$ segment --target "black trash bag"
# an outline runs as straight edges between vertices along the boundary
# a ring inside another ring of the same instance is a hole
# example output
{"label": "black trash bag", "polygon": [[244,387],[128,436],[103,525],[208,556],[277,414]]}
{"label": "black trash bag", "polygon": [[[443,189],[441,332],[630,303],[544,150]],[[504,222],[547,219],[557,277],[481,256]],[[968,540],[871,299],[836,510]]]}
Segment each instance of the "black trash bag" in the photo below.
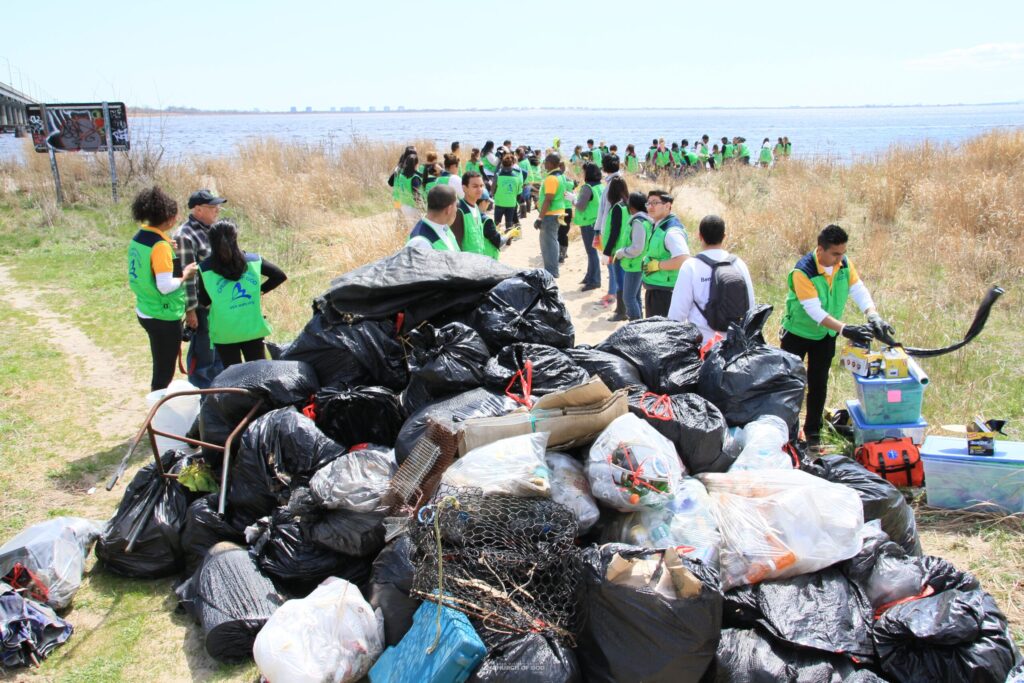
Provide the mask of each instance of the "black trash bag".
{"label": "black trash bag", "polygon": [[181,535],[181,543],[184,554],[186,571],[191,574],[200,566],[209,549],[221,541],[244,545],[244,534],[229,523],[217,513],[218,501],[218,494],[212,493],[194,501],[187,510],[185,523]]}
{"label": "black trash bag", "polygon": [[888,481],[868,470],[856,462],[840,455],[819,457],[808,471],[831,482],[843,484],[855,490],[862,500],[865,522],[879,519],[883,531],[909,554],[919,556],[922,552],[913,510],[899,490]]}
{"label": "black trash bag", "polygon": [[326,386],[316,394],[314,401],[315,423],[327,436],[346,448],[365,443],[372,443],[392,446],[406,417],[397,395],[389,389],[381,387],[356,387],[349,389],[336,389]]}
{"label": "black trash bag", "polygon": [[[487,364],[485,371],[485,381],[488,388],[522,397],[527,393],[537,396],[541,396],[575,386],[584,383],[589,377],[588,373],[572,361],[566,354],[552,347],[538,344],[514,343],[500,350]],[[532,375],[527,370],[528,361],[532,367]]]}
{"label": "black trash bag", "polygon": [[396,335],[394,326],[391,321],[362,320],[352,323],[340,322],[332,325],[319,313],[312,317],[303,330],[283,354],[285,359],[305,361],[313,368],[321,386],[341,388],[360,386],[384,386],[395,391],[403,389],[408,381],[404,350]]}
{"label": "black trash bag", "polygon": [[[96,556],[107,570],[118,575],[134,578],[156,578],[178,574],[184,567],[184,556],[181,543],[181,533],[184,527],[189,501],[187,490],[175,480],[161,477],[156,470],[156,463],[150,463],[139,470],[128,487],[113,517],[107,522],[95,548]],[[166,471],[174,472],[187,460],[174,451],[167,451],[160,459]],[[126,552],[130,537],[137,525],[142,525],[131,552]]]}
{"label": "black trash bag", "polygon": [[583,597],[586,619],[578,640],[577,654],[586,680],[605,682],[645,681],[651,683],[699,680],[714,658],[721,628],[723,600],[717,572],[706,565],[681,558],[683,564],[702,584],[696,597],[670,600],[658,593],[617,584],[605,579],[608,565],[616,552],[626,559],[654,554],[659,551],[621,544],[608,544],[600,547],[592,546],[583,551],[585,585]]}
{"label": "black trash bag", "polygon": [[[11,669],[36,665],[51,654],[54,649],[68,640],[73,632],[73,626],[59,617],[49,606],[23,596],[5,583],[0,582],[0,632],[3,636],[0,641],[0,670],[7,672]],[[34,661],[30,654],[35,654]]]}
{"label": "black trash bag", "polygon": [[644,383],[653,392],[667,394],[685,393],[696,389],[701,368],[700,350],[702,335],[696,326],[689,322],[681,322],[659,317],[654,317],[630,322],[614,332],[595,348],[622,357],[637,368]]}
{"label": "black trash bag", "polygon": [[861,587],[850,581],[837,565],[815,573],[741,586],[726,592],[723,622],[726,626],[747,628],[758,627],[775,639],[792,646],[813,649],[850,658],[854,662],[869,664],[875,659],[871,632],[873,611],[867,597]]}
{"label": "black trash bag", "polygon": [[385,531],[383,523],[386,512],[355,512],[344,509],[337,509],[325,513],[316,521],[311,524],[310,535],[313,542],[347,556],[361,558],[373,558],[384,546]]}
{"label": "black trash bag", "polygon": [[638,388],[629,392],[629,411],[644,420],[674,444],[682,461],[690,475],[708,472],[726,472],[735,459],[724,452],[727,430],[725,420],[718,408],[697,394],[658,395]]}
{"label": "black trash bag", "polygon": [[287,589],[289,593],[306,594],[330,575],[356,583],[363,583],[369,574],[370,562],[343,556],[312,541],[309,529],[310,520],[294,516],[285,508],[277,508],[269,518],[260,519],[256,524],[256,533],[250,537],[250,551],[260,569]]}
{"label": "black trash bag", "polygon": [[511,634],[496,635],[485,640],[489,652],[469,679],[468,683],[492,682],[497,683],[532,683],[539,680],[548,683],[579,683],[582,679],[579,665],[574,652],[561,641],[543,633],[529,633],[521,635]]}
{"label": "black trash bag", "polygon": [[212,657],[220,661],[237,662],[251,659],[255,637],[272,614],[283,601],[270,579],[260,573],[246,549],[234,543],[222,542],[212,547],[200,567],[191,578],[176,589],[180,603],[202,628],[206,651]]}
{"label": "black trash bag", "polygon": [[[332,323],[350,319],[354,316],[379,319],[394,318],[401,312],[402,324],[400,332],[406,333],[425,321],[475,309],[490,289],[500,282],[517,274],[516,270],[487,257],[475,254],[432,250],[401,249],[396,253],[347,273],[333,280],[329,290],[315,300],[314,309],[322,314]],[[356,384],[380,384],[376,382],[359,382]]]}
{"label": "black trash bag", "polygon": [[408,418],[400,431],[395,444],[396,461],[402,464],[411,452],[416,443],[424,434],[429,420],[452,424],[456,424],[471,418],[482,417],[496,417],[513,411],[522,405],[500,392],[493,392],[483,387],[449,397],[423,407]]}
{"label": "black trash bag", "polygon": [[867,670],[855,670],[850,662],[840,657],[823,653],[793,648],[773,642],[754,629],[724,628],[722,632],[714,663],[702,683],[866,683],[885,682]]}
{"label": "black trash bag", "polygon": [[441,397],[476,388],[483,384],[484,368],[491,355],[485,343],[478,333],[467,325],[453,322],[438,328],[426,324],[411,332],[409,338],[412,348],[408,358],[410,381],[403,395],[403,404],[408,411],[412,412]]}
{"label": "black trash bag", "polygon": [[410,597],[415,571],[411,556],[414,546],[408,534],[402,534],[387,544],[374,561],[372,570],[369,602],[373,608],[380,609],[384,619],[385,642],[388,646],[397,645],[412,626],[414,614],[421,604],[420,600]]}
{"label": "black trash bag", "polygon": [[963,591],[954,589],[890,607],[875,624],[874,637],[882,672],[893,680],[906,681],[929,680],[957,683],[1002,683],[1020,656],[1009,634],[1007,621],[990,594],[979,589]]}
{"label": "black trash bag", "polygon": [[790,426],[791,436],[795,435],[806,384],[806,371],[800,358],[766,343],[760,331],[773,309],[768,305],[762,305],[749,312],[742,327],[731,325],[725,340],[711,349],[706,356],[700,375],[698,393],[716,405],[722,412],[729,426],[743,426],[765,415],[775,415]]}
{"label": "black trash bag", "polygon": [[574,346],[574,328],[569,314],[560,296],[555,280],[545,269],[520,272],[516,277],[507,279],[492,288],[477,310],[472,327],[477,330],[494,353],[511,343],[533,343],[559,348],[568,348]]}
{"label": "black trash bag", "polygon": [[[256,360],[230,366],[218,374],[211,385],[213,389],[228,388],[247,389],[263,400],[262,413],[278,408],[305,403],[320,387],[312,367],[308,364],[291,360]],[[233,426],[242,420],[257,400],[245,395],[229,394],[210,394],[205,397],[203,410],[215,410],[222,419]]]}
{"label": "black trash bag", "polygon": [[646,389],[638,369],[631,363],[616,355],[588,346],[582,345],[573,348],[565,349],[564,353],[592,376],[598,376],[613,391],[630,387],[642,387]]}

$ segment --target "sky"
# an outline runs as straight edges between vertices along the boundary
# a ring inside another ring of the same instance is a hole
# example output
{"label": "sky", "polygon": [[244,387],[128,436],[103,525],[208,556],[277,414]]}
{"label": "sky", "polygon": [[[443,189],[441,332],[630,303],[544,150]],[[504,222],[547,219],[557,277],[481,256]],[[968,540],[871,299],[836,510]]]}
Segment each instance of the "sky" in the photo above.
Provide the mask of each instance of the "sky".
{"label": "sky", "polygon": [[1024,1],[862,1],[849,3],[736,1],[586,2],[447,0],[440,2],[393,0],[358,3],[322,0],[180,0],[170,3],[111,1],[101,5],[61,0],[41,4],[7,3],[0,17],[0,79],[53,102],[125,101],[130,106],[279,110],[355,106],[426,108],[577,107],[779,107],[986,103],[1024,100]]}

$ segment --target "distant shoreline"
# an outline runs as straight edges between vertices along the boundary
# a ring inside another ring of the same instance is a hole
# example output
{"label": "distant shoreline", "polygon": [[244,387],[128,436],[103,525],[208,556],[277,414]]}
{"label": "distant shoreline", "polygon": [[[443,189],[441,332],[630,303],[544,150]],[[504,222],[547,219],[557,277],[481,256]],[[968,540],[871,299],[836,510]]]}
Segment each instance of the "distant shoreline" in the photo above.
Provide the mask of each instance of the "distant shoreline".
{"label": "distant shoreline", "polygon": [[630,111],[782,111],[807,110],[899,109],[1015,106],[1024,105],[1024,100],[1006,102],[886,105],[880,104],[760,107],[632,107],[610,108],[566,107],[525,107],[437,109],[410,109],[383,111],[379,110],[339,111],[322,110],[302,111],[269,110],[265,111],[221,110],[172,111],[128,107],[128,115],[139,118],[173,116],[245,115],[249,116],[270,115],[386,115],[428,113],[526,112],[531,111],[572,111],[595,112]]}

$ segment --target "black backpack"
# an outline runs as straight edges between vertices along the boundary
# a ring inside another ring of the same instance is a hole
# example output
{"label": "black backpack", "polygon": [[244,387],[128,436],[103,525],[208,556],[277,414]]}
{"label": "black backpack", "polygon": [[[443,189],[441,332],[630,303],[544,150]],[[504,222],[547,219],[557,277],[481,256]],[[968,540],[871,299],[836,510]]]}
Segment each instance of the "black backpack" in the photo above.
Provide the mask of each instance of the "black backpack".
{"label": "black backpack", "polygon": [[742,274],[735,265],[736,255],[730,255],[725,261],[716,261],[703,254],[695,256],[709,266],[712,272],[707,306],[704,310],[697,304],[698,309],[707,321],[711,329],[723,333],[727,331],[730,323],[742,321],[751,305],[745,280]]}

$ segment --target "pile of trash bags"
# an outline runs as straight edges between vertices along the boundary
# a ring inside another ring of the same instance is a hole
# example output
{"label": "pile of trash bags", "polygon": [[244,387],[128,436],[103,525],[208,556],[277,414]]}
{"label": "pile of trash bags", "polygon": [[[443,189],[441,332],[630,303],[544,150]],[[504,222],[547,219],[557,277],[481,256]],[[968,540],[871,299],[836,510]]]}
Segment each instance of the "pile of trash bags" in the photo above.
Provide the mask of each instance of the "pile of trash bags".
{"label": "pile of trash bags", "polygon": [[[912,510],[898,489],[845,457],[801,458],[790,455],[806,379],[799,359],[765,343],[760,332],[772,308],[759,307],[702,357],[700,332],[691,324],[655,318],[627,323],[597,346],[575,346],[573,325],[553,279],[542,270],[517,271],[477,255],[406,250],[337,278],[314,303],[312,318],[295,340],[280,346],[278,360],[242,363],[219,375],[214,387],[241,387],[251,392],[204,397],[196,428],[204,440],[219,445],[250,414],[228,452],[168,451],[135,473],[114,516],[100,528],[87,522],[51,520],[47,529],[30,528],[0,548],[0,564],[12,581],[9,555],[30,568],[51,598],[0,586],[0,612],[34,645],[4,652],[4,664],[54,648],[72,633],[44,602],[66,606],[81,576],[81,561],[94,539],[101,570],[132,578],[180,577],[177,598],[201,628],[207,653],[222,661],[252,660],[271,681],[539,680],[580,681],[888,680],[1001,681],[1021,660],[1004,615],[976,578],[939,558],[923,556]],[[555,584],[531,585],[558,552],[573,590],[560,593],[557,618],[539,600]],[[586,435],[553,441],[544,425],[577,412],[587,416]],[[214,486],[202,491],[180,472],[206,467]],[[453,574],[424,574],[448,554]],[[525,501],[522,505],[479,505],[480,501]]]}

